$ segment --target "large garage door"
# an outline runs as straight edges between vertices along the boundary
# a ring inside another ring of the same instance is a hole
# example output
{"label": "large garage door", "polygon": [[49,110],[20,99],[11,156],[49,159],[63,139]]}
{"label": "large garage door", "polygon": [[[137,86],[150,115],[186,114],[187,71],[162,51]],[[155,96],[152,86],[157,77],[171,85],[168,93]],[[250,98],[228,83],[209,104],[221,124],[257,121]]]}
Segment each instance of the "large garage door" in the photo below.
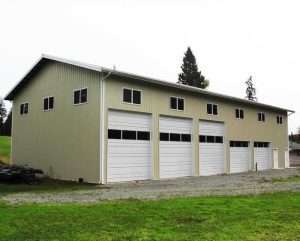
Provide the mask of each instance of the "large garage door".
{"label": "large garage door", "polygon": [[251,167],[250,158],[250,153],[249,142],[245,141],[230,141],[230,173],[238,173],[245,172],[249,171]]}
{"label": "large garage door", "polygon": [[271,169],[272,167],[272,159],[271,146],[269,142],[254,142],[254,162],[257,163],[257,168],[258,170],[262,170]]}
{"label": "large garage door", "polygon": [[160,117],[160,123],[159,121],[160,129],[160,178],[168,178],[188,176],[192,176],[193,172],[193,161],[191,136],[192,130],[192,120],[187,119],[164,117]]}
{"label": "large garage door", "polygon": [[220,174],[224,173],[224,143],[223,145],[224,137],[224,125],[223,123],[204,121],[199,121],[199,158],[200,166],[199,164],[200,171],[200,175],[206,176],[209,175],[213,175]]}
{"label": "large garage door", "polygon": [[151,125],[151,115],[117,111],[109,111],[108,120],[108,144],[107,181],[110,182],[152,179],[152,161],[150,137]]}

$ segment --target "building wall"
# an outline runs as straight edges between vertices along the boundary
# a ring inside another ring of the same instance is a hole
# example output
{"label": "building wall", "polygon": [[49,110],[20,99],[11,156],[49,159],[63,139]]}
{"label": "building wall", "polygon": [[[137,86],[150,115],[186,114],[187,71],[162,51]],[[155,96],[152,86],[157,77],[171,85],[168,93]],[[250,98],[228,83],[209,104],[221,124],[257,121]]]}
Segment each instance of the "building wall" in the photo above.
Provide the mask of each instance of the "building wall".
{"label": "building wall", "polygon": [[[33,76],[31,81],[15,98],[13,102],[13,122],[12,145],[12,157],[13,163],[22,165],[26,164],[33,167],[42,169],[47,174],[53,178],[71,180],[77,180],[81,178],[88,182],[98,183],[100,179],[99,141],[100,95],[100,73],[82,69],[68,65],[54,62],[48,62]],[[79,105],[73,105],[73,90],[78,88],[88,87],[88,103]],[[46,112],[43,111],[43,96],[55,96],[54,110]],[[29,102],[29,113],[26,115],[19,115],[20,104],[24,102]]]}
{"label": "building wall", "polygon": [[[153,86],[140,82],[110,76],[103,85],[105,96],[104,109],[104,159],[103,178],[101,177],[100,156],[100,99],[101,73],[55,62],[48,62],[32,78],[29,84],[15,97],[13,111],[12,152],[13,163],[22,165],[27,164],[33,167],[43,169],[45,173],[54,178],[70,180],[78,180],[81,176],[86,182],[100,183],[100,177],[105,183],[107,172],[107,133],[108,109],[115,109],[148,113],[152,114],[153,124],[152,140],[153,156],[153,179],[159,179],[159,119],[160,115],[189,118],[193,119],[193,149],[195,164],[195,175],[199,175],[199,149],[198,134],[199,120],[208,120],[225,122],[225,132],[226,170],[229,170],[229,140],[250,141],[253,145],[253,141],[263,141],[272,142],[272,148],[279,148],[279,167],[284,168],[284,152],[288,149],[287,128],[287,118],[286,113],[280,113],[273,110],[261,109],[252,106],[223,100],[189,92],[158,86]],[[137,105],[122,103],[122,87],[136,88],[142,91],[142,105]],[[88,103],[76,106],[73,105],[73,89],[88,87]],[[185,98],[185,111],[178,111],[169,109],[171,95]],[[43,112],[43,100],[44,96],[55,96],[55,106],[53,111]],[[206,114],[206,103],[215,103],[219,105],[219,116],[210,116]],[[29,102],[29,114],[20,116],[19,112],[20,103]],[[241,120],[235,119],[235,111],[238,107],[244,109],[245,118]],[[266,122],[257,122],[257,114],[260,110],[266,113]],[[276,117],[279,113],[284,116],[282,125],[276,124]]]}
{"label": "building wall", "polygon": [[[117,79],[117,77],[111,77],[106,82],[106,99],[105,103],[106,109],[106,121],[107,119],[107,110],[112,109],[151,113],[153,117],[153,131],[152,135],[153,155],[153,178],[159,179],[159,116],[164,115],[178,117],[192,118],[194,131],[193,135],[193,139],[195,167],[195,175],[199,175],[199,151],[198,132],[199,120],[205,120],[220,121],[225,123],[225,147],[226,161],[225,166],[228,173],[230,166],[229,159],[229,140],[244,141],[250,141],[252,146],[254,141],[264,141],[272,143],[272,148],[279,148],[279,167],[284,169],[284,153],[288,147],[287,116],[286,112],[281,113],[276,111],[233,102],[225,101],[221,99],[213,98],[200,95],[159,86],[159,87],[150,86],[144,83],[130,81],[123,79]],[[123,87],[134,88],[142,91],[142,101],[141,105],[133,105],[122,102],[122,91]],[[177,96],[185,98],[185,107],[184,111],[178,111],[170,109],[170,96]],[[218,111],[220,113],[216,116],[207,115],[206,110],[206,103],[213,103],[218,104]],[[244,119],[240,120],[235,118],[235,108],[240,108],[244,109]],[[266,122],[258,122],[257,117],[257,113],[262,111],[266,113]],[[282,125],[278,125],[275,117],[279,114],[284,116]],[[107,135],[105,145],[107,146]],[[105,154],[107,161],[107,150]],[[253,155],[253,147],[252,149],[252,157]]]}

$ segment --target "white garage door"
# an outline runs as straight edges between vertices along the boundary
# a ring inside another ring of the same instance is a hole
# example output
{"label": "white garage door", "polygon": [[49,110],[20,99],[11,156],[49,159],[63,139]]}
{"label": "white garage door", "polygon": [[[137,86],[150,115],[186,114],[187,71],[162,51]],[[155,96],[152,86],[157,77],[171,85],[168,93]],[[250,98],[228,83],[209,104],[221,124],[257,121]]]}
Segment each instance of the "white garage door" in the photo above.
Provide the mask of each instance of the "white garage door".
{"label": "white garage door", "polygon": [[272,158],[271,147],[270,143],[266,142],[254,142],[254,162],[257,163],[257,169],[260,170],[272,169]]}
{"label": "white garage door", "polygon": [[160,117],[160,123],[159,121],[160,129],[160,178],[168,178],[188,176],[193,176],[193,165],[192,144],[191,140],[192,126],[192,120],[187,119],[164,117]]}
{"label": "white garage door", "polygon": [[230,141],[230,173],[238,173],[245,172],[249,171],[251,167],[250,158],[250,153],[249,142],[245,141]]}
{"label": "white garage door", "polygon": [[221,174],[225,172],[224,167],[224,125],[223,123],[204,121],[200,121],[199,124],[199,163],[200,175],[206,176],[211,175]]}
{"label": "white garage door", "polygon": [[109,111],[108,120],[108,144],[107,181],[110,182],[152,179],[152,155],[150,138],[151,126],[151,115],[117,111]]}

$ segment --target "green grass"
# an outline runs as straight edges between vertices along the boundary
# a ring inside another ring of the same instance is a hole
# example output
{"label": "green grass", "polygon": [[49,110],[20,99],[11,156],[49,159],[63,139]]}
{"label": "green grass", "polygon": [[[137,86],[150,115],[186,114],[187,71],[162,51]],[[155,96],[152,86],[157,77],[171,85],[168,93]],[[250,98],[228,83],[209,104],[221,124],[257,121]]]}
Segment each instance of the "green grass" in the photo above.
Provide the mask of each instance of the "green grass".
{"label": "green grass", "polygon": [[10,159],[11,142],[11,138],[9,137],[4,136],[0,136],[0,161],[8,162]]}
{"label": "green grass", "polygon": [[277,193],[256,196],[226,197],[183,198],[155,201],[142,201],[132,200],[107,202],[90,205],[68,204],[31,204],[15,206],[2,203],[0,207],[0,240],[112,240],[220,240],[224,241],[229,240],[300,240],[300,193]]}
{"label": "green grass", "polygon": [[85,190],[98,189],[105,188],[104,186],[84,183],[79,183],[68,181],[63,181],[48,179],[43,179],[41,183],[32,185],[28,184],[14,184],[10,183],[8,184],[4,183],[0,183],[0,196],[2,195],[18,193],[26,193],[31,192],[29,193],[35,192],[33,193],[49,192],[53,193],[54,192],[64,192],[68,191]]}
{"label": "green grass", "polygon": [[273,178],[272,181],[273,183],[277,183],[292,182],[300,182],[300,176],[298,175],[294,175],[296,176],[293,176],[285,178]]}

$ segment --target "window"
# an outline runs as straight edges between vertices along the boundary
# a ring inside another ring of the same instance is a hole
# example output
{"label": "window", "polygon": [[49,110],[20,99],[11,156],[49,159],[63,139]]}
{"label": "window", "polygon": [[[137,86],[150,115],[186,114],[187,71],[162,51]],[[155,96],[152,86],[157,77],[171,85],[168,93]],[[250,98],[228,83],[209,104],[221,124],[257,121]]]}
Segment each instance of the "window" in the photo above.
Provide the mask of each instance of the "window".
{"label": "window", "polygon": [[268,148],[269,147],[269,143],[267,142],[254,142],[254,147],[259,148]]}
{"label": "window", "polygon": [[265,113],[261,112],[259,112],[258,115],[258,121],[266,122],[265,121]]}
{"label": "window", "polygon": [[214,104],[207,104],[207,114],[212,115],[218,115],[218,105]]}
{"label": "window", "polygon": [[216,137],[215,142],[218,143],[223,143],[223,137],[221,136],[216,136],[215,139]]}
{"label": "window", "polygon": [[206,142],[206,136],[202,135],[200,135],[199,138],[199,142],[204,143]]}
{"label": "window", "polygon": [[230,147],[248,147],[249,143],[250,142],[244,141],[230,141]]}
{"label": "window", "polygon": [[282,116],[277,116],[277,124],[282,124],[283,123],[282,118],[283,120]]}
{"label": "window", "polygon": [[73,102],[74,104],[78,104],[87,103],[88,94],[87,92],[87,88],[82,88],[84,89],[74,90],[73,95],[73,99],[74,97]]}
{"label": "window", "polygon": [[140,140],[150,140],[150,132],[142,131],[138,131],[137,134],[137,139]]}
{"label": "window", "polygon": [[28,103],[24,103],[20,105],[20,113],[21,115],[26,114],[28,114],[29,110],[29,104]]}
{"label": "window", "polygon": [[126,102],[131,103],[132,101],[131,90],[129,89],[123,89],[123,101]]}
{"label": "window", "polygon": [[180,98],[177,99],[178,103],[178,110],[184,110],[184,99]]}
{"label": "window", "polygon": [[160,141],[169,141],[169,133],[160,133]]}
{"label": "window", "polygon": [[175,97],[170,97],[170,107],[171,109],[183,111],[184,109],[184,100],[183,98]]}
{"label": "window", "polygon": [[199,142],[202,143],[223,143],[223,136],[210,136],[200,135],[199,138]]}
{"label": "window", "polygon": [[137,90],[130,89],[124,88],[123,91],[123,102],[134,104],[141,104],[141,91]]}
{"label": "window", "polygon": [[54,108],[54,97],[45,97],[44,100],[43,107],[44,111],[53,110]]}
{"label": "window", "polygon": [[140,131],[122,130],[112,129],[108,129],[108,139],[116,139],[133,140],[150,140],[150,132],[144,131]]}
{"label": "window", "polygon": [[180,134],[176,133],[170,133],[170,141],[172,141],[179,142],[180,140]]}
{"label": "window", "polygon": [[191,135],[189,134],[181,134],[181,141],[184,142],[191,142]]}
{"label": "window", "polygon": [[111,129],[109,129],[108,132],[108,139],[121,139],[121,130]]}
{"label": "window", "polygon": [[244,110],[242,109],[236,109],[235,112],[237,120],[238,119],[244,119]]}
{"label": "window", "polygon": [[214,136],[206,136],[206,142],[209,143],[214,143],[215,141],[215,140]]}
{"label": "window", "polygon": [[136,131],[122,130],[122,139],[129,140],[136,140]]}

